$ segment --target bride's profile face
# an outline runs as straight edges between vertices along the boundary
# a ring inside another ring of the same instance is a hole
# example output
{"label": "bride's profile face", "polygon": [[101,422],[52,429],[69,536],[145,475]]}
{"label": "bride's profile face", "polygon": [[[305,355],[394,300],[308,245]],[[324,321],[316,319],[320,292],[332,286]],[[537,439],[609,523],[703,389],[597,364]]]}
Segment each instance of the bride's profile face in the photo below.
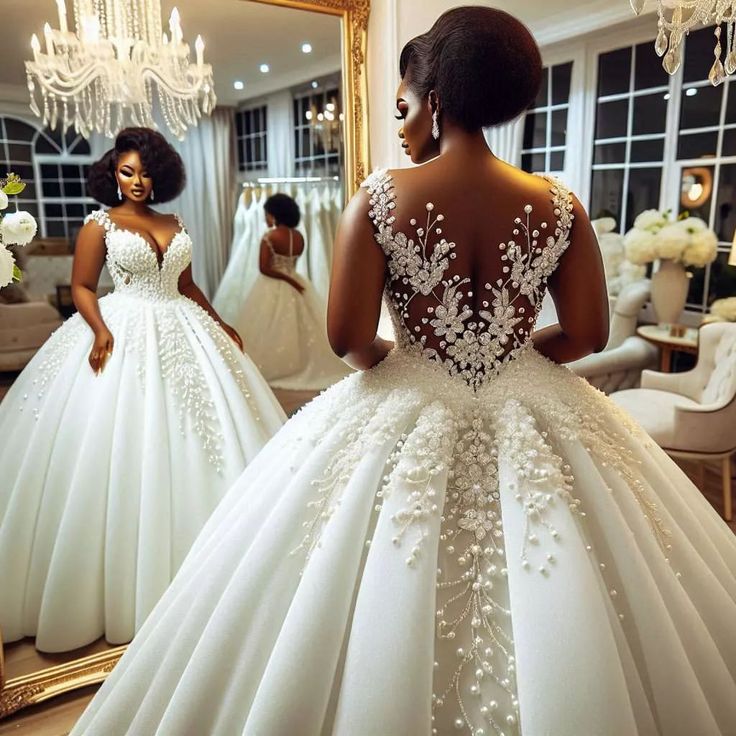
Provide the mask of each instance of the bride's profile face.
{"label": "bride's profile face", "polygon": [[116,170],[116,177],[124,199],[129,199],[135,202],[145,202],[149,199],[153,186],[153,180],[149,175],[137,151],[131,151],[119,154]]}
{"label": "bride's profile face", "polygon": [[411,159],[413,163],[419,164],[437,156],[439,152],[439,145],[431,135],[432,125],[432,116],[429,98],[421,99],[403,79],[397,92],[397,119],[404,121],[398,133],[403,150]]}

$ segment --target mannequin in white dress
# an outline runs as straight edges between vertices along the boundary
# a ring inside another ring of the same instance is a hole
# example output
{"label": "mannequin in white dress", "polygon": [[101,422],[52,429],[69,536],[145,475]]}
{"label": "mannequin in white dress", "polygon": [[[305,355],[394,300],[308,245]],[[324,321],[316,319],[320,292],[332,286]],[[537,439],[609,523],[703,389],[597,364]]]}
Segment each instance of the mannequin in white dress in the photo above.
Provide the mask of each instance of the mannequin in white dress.
{"label": "mannequin in white dress", "polygon": [[[448,10],[427,33],[409,42],[402,53],[397,104],[403,147],[419,168],[374,173],[350,202],[338,232],[329,306],[330,343],[360,371],[332,387],[290,420],[238,480],[206,525],[176,579],[72,733],[93,736],[209,734],[331,736],[695,736],[733,735],[736,718],[736,538],[679,468],[609,399],[560,364],[605,347],[609,328],[604,273],[594,232],[580,202],[557,180],[529,175],[499,160],[488,149],[481,129],[515,118],[535,99],[541,76],[541,57],[530,32],[508,14],[484,6]],[[549,289],[561,323],[535,331],[540,304]],[[375,335],[383,295],[394,320],[396,344]]]}
{"label": "mannequin in white dress", "polygon": [[[54,333],[15,382],[0,406],[0,624],[4,642],[35,636],[37,648],[50,653],[75,649],[104,636],[112,643],[128,643],[168,585],[200,529],[228,487],[283,422],[283,412],[252,362],[242,352],[238,334],[221,320],[191,278],[191,256],[193,243],[179,217],[154,213],[149,203],[173,199],[185,183],[182,160],[158,132],[134,127],[120,132],[114,148],[90,170],[90,189],[99,200],[114,207],[91,214],[77,240],[72,281],[73,296],[79,311]],[[98,300],[95,287],[104,262],[115,284],[115,292]]]}
{"label": "mannequin in white dress", "polygon": [[234,319],[234,325],[246,342],[248,352],[271,387],[294,390],[319,390],[327,387],[349,374],[350,368],[333,354],[327,338],[324,306],[310,281],[296,272],[296,263],[305,250],[304,237],[295,229],[300,222],[300,211],[295,201],[286,194],[275,194],[266,200],[264,208],[269,231],[264,235],[260,247],[259,267],[260,271],[241,309]]}

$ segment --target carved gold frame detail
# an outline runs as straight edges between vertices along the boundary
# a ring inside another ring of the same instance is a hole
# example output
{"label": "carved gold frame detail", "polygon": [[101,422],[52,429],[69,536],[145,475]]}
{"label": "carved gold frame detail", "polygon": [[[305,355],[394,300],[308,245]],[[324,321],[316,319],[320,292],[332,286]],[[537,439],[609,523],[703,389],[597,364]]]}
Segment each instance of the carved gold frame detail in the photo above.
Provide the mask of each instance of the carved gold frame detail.
{"label": "carved gold frame detail", "polygon": [[[366,66],[367,34],[370,0],[243,0],[253,2],[334,15],[342,19],[343,102],[345,119],[353,124],[345,124],[344,136],[346,197],[352,196],[369,173],[368,116]],[[28,706],[40,703],[63,693],[104,681],[124,652],[125,646],[114,647],[107,651],[85,657],[6,681],[1,636],[0,639],[0,719]]]}

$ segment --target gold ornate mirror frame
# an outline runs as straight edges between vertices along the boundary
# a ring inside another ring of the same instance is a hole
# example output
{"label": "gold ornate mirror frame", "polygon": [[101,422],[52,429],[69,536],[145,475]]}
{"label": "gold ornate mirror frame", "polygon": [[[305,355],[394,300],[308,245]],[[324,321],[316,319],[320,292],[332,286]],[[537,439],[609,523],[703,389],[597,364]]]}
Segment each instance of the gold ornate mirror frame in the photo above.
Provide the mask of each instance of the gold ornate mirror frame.
{"label": "gold ornate mirror frame", "polygon": [[[341,18],[343,86],[345,120],[353,123],[345,125],[344,134],[346,198],[352,196],[368,174],[369,166],[367,90],[366,67],[367,32],[370,0],[242,0],[334,15]],[[109,650],[25,675],[6,680],[1,635],[0,631],[0,719],[28,706],[36,704],[70,691],[102,682],[112,670],[125,650],[125,646],[114,647]]]}

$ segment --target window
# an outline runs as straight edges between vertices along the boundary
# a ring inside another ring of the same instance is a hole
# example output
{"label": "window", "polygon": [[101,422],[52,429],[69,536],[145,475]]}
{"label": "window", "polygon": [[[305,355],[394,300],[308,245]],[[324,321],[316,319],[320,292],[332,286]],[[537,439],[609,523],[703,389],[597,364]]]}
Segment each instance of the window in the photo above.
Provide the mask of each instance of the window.
{"label": "window", "polygon": [[338,176],[341,168],[342,118],[340,111],[340,97],[338,88],[330,88],[323,91],[311,92],[294,98],[294,121],[295,165],[297,175]]}
{"label": "window", "polygon": [[238,148],[238,163],[240,171],[260,171],[268,169],[267,134],[267,105],[238,111],[236,115],[237,144]]}
{"label": "window", "polygon": [[27,122],[10,117],[0,117],[0,176],[11,171],[21,176],[27,187],[18,199],[19,206],[33,214],[39,222],[40,234],[45,237],[63,237],[73,241],[85,215],[99,207],[87,194],[86,187],[87,172],[93,160],[88,142],[70,129],[63,135],[58,131],[43,130]]}
{"label": "window", "polygon": [[704,313],[715,299],[736,295],[736,268],[728,265],[728,255],[736,230],[736,80],[731,79],[715,88],[706,78],[713,60],[713,28],[707,28],[689,34],[685,41],[680,102],[679,129],[677,133],[676,167],[680,184],[678,210],[702,218],[716,233],[720,241],[718,259],[704,269],[696,269],[691,280],[688,297],[688,309]]}
{"label": "window", "polygon": [[619,228],[623,233],[631,227],[635,218],[642,210],[659,207],[662,188],[668,108],[670,101],[670,80],[654,50],[652,41],[600,54],[598,58],[598,85],[596,93],[596,106],[590,210],[591,217],[611,216],[616,219]]}
{"label": "window", "polygon": [[535,103],[525,116],[522,149],[522,169],[528,172],[544,172],[561,174],[564,168],[567,138],[567,128],[572,71],[573,63],[568,63],[544,68],[541,87]]}

